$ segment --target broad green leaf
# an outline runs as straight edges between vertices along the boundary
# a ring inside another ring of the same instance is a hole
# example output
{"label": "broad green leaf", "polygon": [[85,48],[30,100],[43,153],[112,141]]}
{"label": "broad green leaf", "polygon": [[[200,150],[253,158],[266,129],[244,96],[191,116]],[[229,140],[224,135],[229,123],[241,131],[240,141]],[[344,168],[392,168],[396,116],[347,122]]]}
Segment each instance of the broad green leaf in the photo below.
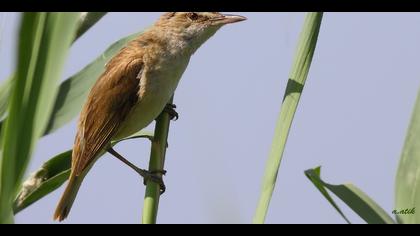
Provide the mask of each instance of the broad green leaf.
{"label": "broad green leaf", "polygon": [[108,13],[106,12],[84,12],[82,13],[81,13],[79,18],[77,30],[76,35],[75,41],[76,40],[80,37],[95,24],[106,14]]}
{"label": "broad green leaf", "polygon": [[350,223],[338,206],[330,196],[327,191],[327,189],[332,192],[344,202],[355,212],[369,224],[395,224],[396,222],[374,201],[357,187],[351,184],[332,185],[325,182],[321,179],[320,175],[321,171],[321,167],[316,167],[318,168],[306,170],[305,174],[322,194],[347,222]]}
{"label": "broad green leaf", "polygon": [[44,131],[53,107],[53,102],[58,90],[58,83],[69,47],[75,36],[78,13],[23,13],[21,26],[19,34],[18,45],[17,67],[14,81],[11,88],[10,101],[8,105],[8,115],[1,133],[1,145],[0,201],[0,223],[9,223],[13,200],[20,185],[34,147]]}
{"label": "broad green leaf", "polygon": [[[14,213],[16,214],[55,190],[61,186],[69,177],[71,165],[71,156],[72,150],[68,150],[57,155],[45,163],[36,171],[23,183],[19,193],[14,202]],[[153,139],[153,133],[146,131],[140,131],[127,138],[110,143],[113,146],[122,141],[129,140],[127,139],[146,138]]]}
{"label": "broad green leaf", "polygon": [[30,205],[61,186],[68,178],[70,174],[71,158],[72,149],[59,154],[48,161],[42,165],[40,169],[39,169],[29,176],[29,178],[23,182],[22,187],[14,203],[14,214],[16,214]]}
{"label": "broad green leaf", "polygon": [[264,177],[259,202],[252,222],[261,224],[265,222],[266,217],[270,201],[274,190],[281,161],[286,144],[288,136],[292,123],[303,89],[308,74],[315,49],[321,24],[323,13],[308,13],[305,20],[302,32],[301,33],[292,68],[290,74],[279,116],[276,126],[270,154],[266,164],[265,176]]}
{"label": "broad green leaf", "polygon": [[[77,25],[77,29],[76,36],[74,40],[75,41],[81,37],[84,33],[98,21],[107,13],[105,12],[92,12],[88,13],[84,12],[85,13],[80,14]],[[0,88],[0,120],[2,121],[4,120],[6,116],[7,106],[9,99],[8,99],[10,95],[10,89],[13,82],[13,75],[8,78],[1,83]],[[60,93],[66,90],[64,89],[60,89]],[[0,129],[1,129],[3,121],[0,124]]]}
{"label": "broad green leaf", "polygon": [[141,33],[137,33],[121,39],[113,44],[101,55],[83,69],[63,82],[60,86],[58,95],[55,102],[53,111],[49,119],[49,123],[44,135],[51,133],[65,124],[69,122],[78,115],[90,89],[98,78],[103,73],[105,64],[122,48],[130,41]]}
{"label": "broad green leaf", "polygon": [[[0,120],[4,120],[6,116],[6,114],[9,98],[11,87],[12,87],[13,75],[12,75],[3,82],[0,86]],[[1,129],[1,125],[0,123],[0,127]]]}
{"label": "broad green leaf", "polygon": [[413,224],[420,224],[420,147],[420,91],[419,91],[409,127],[407,131],[406,138],[400,161],[396,178],[395,201],[395,211],[399,212],[414,209],[415,213],[413,214],[398,214],[396,215],[398,223]]}
{"label": "broad green leaf", "polygon": [[331,197],[328,192],[323,186],[323,184],[322,180],[318,179],[320,178],[320,173],[321,169],[322,168],[318,167],[317,168],[309,170],[308,169],[305,173],[306,175],[312,182],[321,193],[337,211],[344,219],[346,222],[350,224],[351,223],[344,214],[338,206]]}

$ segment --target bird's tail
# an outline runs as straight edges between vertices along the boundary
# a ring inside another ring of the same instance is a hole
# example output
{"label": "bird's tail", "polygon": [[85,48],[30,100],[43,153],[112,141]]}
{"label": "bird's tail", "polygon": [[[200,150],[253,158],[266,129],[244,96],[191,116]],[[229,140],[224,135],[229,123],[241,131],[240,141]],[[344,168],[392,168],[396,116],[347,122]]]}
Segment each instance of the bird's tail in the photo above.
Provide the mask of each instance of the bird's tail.
{"label": "bird's tail", "polygon": [[56,210],[54,214],[54,220],[63,221],[68,215],[75,199],[83,179],[83,176],[76,176],[72,173],[69,179],[69,182],[57,206]]}

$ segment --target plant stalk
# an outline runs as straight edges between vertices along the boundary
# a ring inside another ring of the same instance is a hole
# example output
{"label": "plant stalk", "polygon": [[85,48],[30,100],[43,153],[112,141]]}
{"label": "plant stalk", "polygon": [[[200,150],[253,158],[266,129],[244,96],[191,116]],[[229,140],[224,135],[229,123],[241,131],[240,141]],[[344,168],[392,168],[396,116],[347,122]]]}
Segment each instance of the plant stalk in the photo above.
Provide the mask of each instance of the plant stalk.
{"label": "plant stalk", "polygon": [[[170,123],[170,116],[167,112],[163,111],[156,120],[155,130],[154,134],[154,138],[152,142],[150,159],[149,164],[149,171],[159,171],[164,170],[164,164],[167,145],[167,140],[169,131]],[[156,224],[157,215],[159,202],[160,198],[160,186],[156,183],[148,180],[146,187],[143,210],[142,221],[143,224]],[[173,103],[173,96],[169,102],[169,103]]]}

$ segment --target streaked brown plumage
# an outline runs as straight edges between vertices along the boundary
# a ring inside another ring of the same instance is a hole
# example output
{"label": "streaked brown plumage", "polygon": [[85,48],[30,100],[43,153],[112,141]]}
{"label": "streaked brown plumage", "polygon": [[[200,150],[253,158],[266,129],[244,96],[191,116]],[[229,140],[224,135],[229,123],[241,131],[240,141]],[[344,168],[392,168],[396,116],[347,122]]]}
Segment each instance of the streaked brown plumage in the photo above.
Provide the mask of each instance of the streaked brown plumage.
{"label": "streaked brown plumage", "polygon": [[72,156],[72,169],[68,184],[54,214],[54,219],[61,221],[66,218],[72,205],[83,179],[95,162],[109,147],[110,141],[125,137],[143,128],[153,121],[163,109],[173,93],[189,61],[191,55],[224,24],[240,21],[246,18],[238,16],[227,16],[214,12],[205,12],[201,13],[183,12],[179,13],[171,12],[163,15],[151,28],[129,43],[106,65],[104,72],[93,86],[83,107],[80,116]]}

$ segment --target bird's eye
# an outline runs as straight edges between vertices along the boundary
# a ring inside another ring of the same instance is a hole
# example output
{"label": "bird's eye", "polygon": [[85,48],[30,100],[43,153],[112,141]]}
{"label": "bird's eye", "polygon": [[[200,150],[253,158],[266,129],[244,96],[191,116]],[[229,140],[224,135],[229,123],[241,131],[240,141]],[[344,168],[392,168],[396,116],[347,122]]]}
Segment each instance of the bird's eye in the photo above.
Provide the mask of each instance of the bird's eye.
{"label": "bird's eye", "polygon": [[189,19],[193,20],[194,21],[198,19],[199,17],[199,15],[197,13],[193,12],[192,13],[188,13],[188,15],[187,15]]}

